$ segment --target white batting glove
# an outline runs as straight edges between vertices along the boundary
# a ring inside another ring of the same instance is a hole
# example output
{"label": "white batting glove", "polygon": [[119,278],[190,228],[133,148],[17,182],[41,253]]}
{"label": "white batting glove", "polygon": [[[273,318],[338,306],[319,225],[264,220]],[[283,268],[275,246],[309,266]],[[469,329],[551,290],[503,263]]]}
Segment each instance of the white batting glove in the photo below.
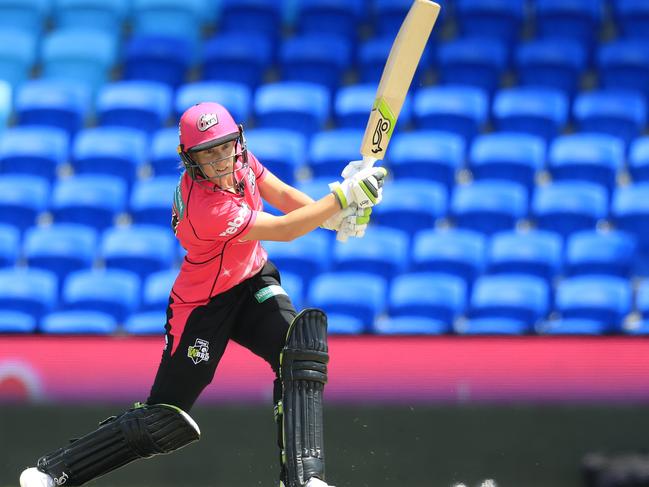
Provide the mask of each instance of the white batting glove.
{"label": "white batting glove", "polygon": [[345,243],[349,237],[362,238],[364,235],[370,219],[372,208],[367,208],[363,209],[357,208],[353,208],[353,213],[349,216],[345,217],[342,222],[336,236],[337,240]]}
{"label": "white batting glove", "polygon": [[342,209],[346,208],[354,203],[360,208],[365,208],[373,206],[381,202],[382,196],[382,188],[387,171],[384,167],[371,167],[363,170],[351,177],[344,180],[342,183],[336,182],[329,184],[329,187],[337,199]]}
{"label": "white batting glove", "polygon": [[341,176],[346,179],[353,176],[362,170],[373,166],[377,159],[370,157],[364,156],[362,160],[358,160],[350,161],[345,167],[342,171]]}
{"label": "white batting glove", "polygon": [[355,213],[355,208],[350,206],[339,211],[335,214],[323,222],[320,226],[325,229],[334,231],[338,232],[341,228],[341,225],[344,219],[353,216]]}

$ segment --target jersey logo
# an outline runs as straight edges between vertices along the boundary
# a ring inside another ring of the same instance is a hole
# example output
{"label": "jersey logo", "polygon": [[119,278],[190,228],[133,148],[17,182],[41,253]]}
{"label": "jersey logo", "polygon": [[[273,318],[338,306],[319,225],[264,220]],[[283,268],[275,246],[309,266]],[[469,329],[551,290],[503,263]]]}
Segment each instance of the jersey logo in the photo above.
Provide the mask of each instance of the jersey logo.
{"label": "jersey logo", "polygon": [[245,222],[250,210],[246,203],[242,203],[242,204],[236,217],[232,220],[227,223],[227,227],[224,231],[219,234],[219,236],[224,237],[234,235]]}
{"label": "jersey logo", "polygon": [[209,351],[209,341],[197,338],[194,345],[190,345],[188,348],[188,352],[187,356],[192,360],[195,365],[199,364],[202,361],[209,361],[210,356]]}
{"label": "jersey logo", "polygon": [[197,127],[199,131],[204,132],[213,126],[218,124],[218,118],[216,113],[205,113],[200,116],[197,122]]}

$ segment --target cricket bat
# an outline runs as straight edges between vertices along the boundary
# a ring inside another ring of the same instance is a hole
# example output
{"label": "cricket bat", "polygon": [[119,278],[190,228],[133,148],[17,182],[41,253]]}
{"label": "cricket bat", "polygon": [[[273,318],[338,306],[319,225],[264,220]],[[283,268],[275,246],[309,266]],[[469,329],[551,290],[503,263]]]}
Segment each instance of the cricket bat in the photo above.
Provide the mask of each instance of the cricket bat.
{"label": "cricket bat", "polygon": [[[383,160],[406,96],[425,47],[440,10],[440,5],[428,0],[414,0],[396,36],[385,64],[361,144],[360,152],[363,157],[363,168],[370,167],[378,160]],[[338,240],[345,241],[347,237],[338,233]]]}

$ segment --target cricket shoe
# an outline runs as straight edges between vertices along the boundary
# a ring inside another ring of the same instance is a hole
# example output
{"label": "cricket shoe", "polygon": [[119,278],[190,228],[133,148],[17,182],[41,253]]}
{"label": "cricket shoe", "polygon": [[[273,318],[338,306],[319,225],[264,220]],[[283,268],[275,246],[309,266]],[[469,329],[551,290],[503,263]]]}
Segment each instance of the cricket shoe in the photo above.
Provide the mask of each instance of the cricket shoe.
{"label": "cricket shoe", "polygon": [[306,484],[305,487],[333,487],[335,486],[331,486],[322,480],[316,477],[311,477]]}
{"label": "cricket shoe", "polygon": [[57,485],[51,477],[34,467],[25,469],[20,476],[20,487],[54,487]]}

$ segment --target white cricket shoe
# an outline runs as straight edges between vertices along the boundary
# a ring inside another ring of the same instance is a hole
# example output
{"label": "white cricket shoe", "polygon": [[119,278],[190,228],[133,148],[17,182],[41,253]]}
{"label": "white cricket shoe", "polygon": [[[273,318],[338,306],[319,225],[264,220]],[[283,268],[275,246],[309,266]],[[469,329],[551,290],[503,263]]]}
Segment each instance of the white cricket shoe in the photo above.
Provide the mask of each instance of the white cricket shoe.
{"label": "white cricket shoe", "polygon": [[320,479],[316,477],[311,477],[307,482],[305,486],[306,487],[335,487],[333,486],[329,486],[327,483]]}
{"label": "white cricket shoe", "polygon": [[55,487],[56,485],[53,479],[48,475],[42,472],[34,467],[30,467],[32,468],[28,468],[21,473],[20,480],[20,487]]}

